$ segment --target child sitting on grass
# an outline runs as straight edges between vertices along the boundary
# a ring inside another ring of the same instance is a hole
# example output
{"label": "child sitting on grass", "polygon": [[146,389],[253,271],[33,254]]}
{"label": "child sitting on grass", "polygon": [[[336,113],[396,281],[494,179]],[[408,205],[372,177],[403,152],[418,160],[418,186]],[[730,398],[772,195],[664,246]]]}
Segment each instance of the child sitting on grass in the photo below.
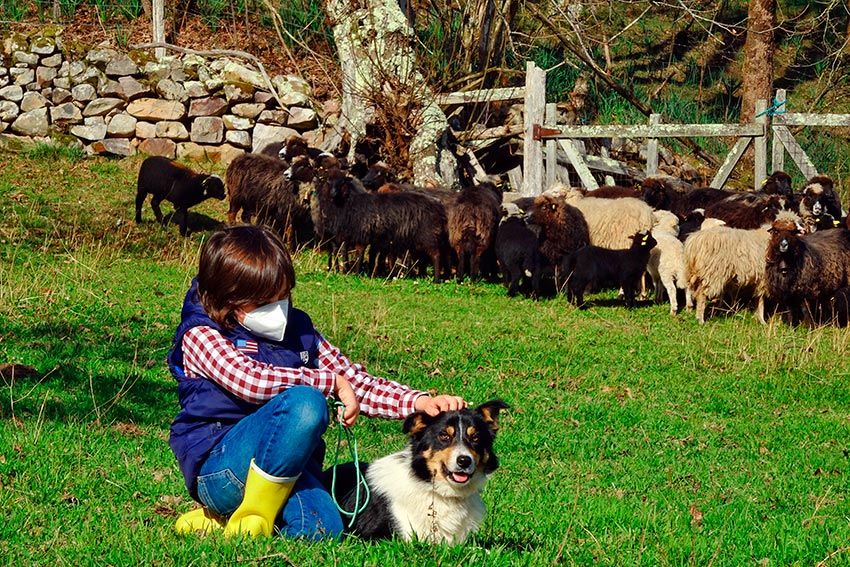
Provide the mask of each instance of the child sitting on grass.
{"label": "child sitting on grass", "polygon": [[340,536],[343,524],[332,498],[319,481],[324,450],[321,438],[329,422],[326,398],[334,396],[341,402],[340,417],[345,427],[352,427],[360,412],[399,420],[418,410],[432,415],[466,407],[463,398],[443,395],[433,397],[393,381],[369,375],[362,366],[350,362],[314,328],[308,314],[292,307],[290,297],[296,281],[291,259],[281,239],[268,229],[248,225],[229,227],[212,235],[202,248],[198,274],[187,293],[167,364],[177,381],[181,410],[171,426],[170,443],[192,497],[204,506],[180,516],[174,528],[180,533],[224,529],[224,534],[270,535],[276,526],[282,535],[315,539]]}

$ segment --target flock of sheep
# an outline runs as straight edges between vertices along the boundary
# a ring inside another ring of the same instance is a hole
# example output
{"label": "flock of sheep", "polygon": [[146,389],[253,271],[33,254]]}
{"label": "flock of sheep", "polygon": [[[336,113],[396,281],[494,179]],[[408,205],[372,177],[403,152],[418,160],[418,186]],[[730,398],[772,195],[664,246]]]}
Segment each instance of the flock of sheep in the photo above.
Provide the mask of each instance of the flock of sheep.
{"label": "flock of sheep", "polygon": [[649,178],[636,188],[609,186],[586,192],[558,184],[539,196],[503,203],[501,188],[490,182],[473,184],[454,191],[399,183],[386,166],[357,154],[353,163],[308,146],[301,138],[237,157],[228,167],[224,183],[215,176],[197,174],[166,158],[147,158],[140,169],[136,205],[136,221],[141,221],[141,206],[149,193],[158,220],[162,219],[158,203],[171,200],[185,235],[186,210],[207,198],[229,198],[228,222],[256,222],[270,225],[283,233],[291,247],[311,242],[328,247],[328,269],[391,276],[414,265],[423,276],[430,265],[435,282],[447,277],[502,277],[511,296],[521,291],[536,296],[561,289],[570,300],[583,307],[585,293],[605,288],[621,288],[626,305],[632,307],[649,274],[657,303],[667,297],[672,315],[679,311],[678,292],[684,292],[686,308],[696,307],[697,320],[704,322],[709,301],[754,302],[759,320],[780,312],[791,323],[847,325],[850,302],[850,232],[831,178],[816,176],[800,191],[794,191],[785,172],[774,172],[757,192],[746,193],[707,188],[678,191],[663,178]]}

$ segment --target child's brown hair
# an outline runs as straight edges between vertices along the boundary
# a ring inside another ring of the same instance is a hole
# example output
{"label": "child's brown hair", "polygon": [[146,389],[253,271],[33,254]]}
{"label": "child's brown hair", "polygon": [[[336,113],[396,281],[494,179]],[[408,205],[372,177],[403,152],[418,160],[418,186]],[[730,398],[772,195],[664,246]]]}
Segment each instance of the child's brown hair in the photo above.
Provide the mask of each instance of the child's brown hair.
{"label": "child's brown hair", "polygon": [[251,225],[240,225],[226,228],[213,234],[202,248],[199,261],[198,282],[199,298],[208,315],[223,328],[231,328],[237,323],[236,311],[248,305],[262,306],[278,299],[288,297],[295,284],[295,275],[291,258],[281,238],[268,228]]}

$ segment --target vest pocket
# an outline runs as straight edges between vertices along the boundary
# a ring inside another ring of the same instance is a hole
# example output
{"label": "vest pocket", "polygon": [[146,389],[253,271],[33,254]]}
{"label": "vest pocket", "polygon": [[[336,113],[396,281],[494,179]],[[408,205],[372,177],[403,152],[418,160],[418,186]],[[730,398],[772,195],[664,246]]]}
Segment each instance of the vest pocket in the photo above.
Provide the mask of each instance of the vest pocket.
{"label": "vest pocket", "polygon": [[229,515],[238,507],[242,500],[244,491],[244,483],[228,468],[214,473],[199,475],[197,481],[198,495],[202,503],[216,513],[223,516]]}

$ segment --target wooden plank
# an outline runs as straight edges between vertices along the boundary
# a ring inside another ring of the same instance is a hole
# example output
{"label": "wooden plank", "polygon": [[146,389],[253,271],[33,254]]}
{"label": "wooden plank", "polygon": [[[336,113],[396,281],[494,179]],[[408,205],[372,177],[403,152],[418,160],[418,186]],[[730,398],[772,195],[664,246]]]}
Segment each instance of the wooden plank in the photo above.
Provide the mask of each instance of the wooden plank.
{"label": "wooden plank", "polygon": [[788,113],[783,116],[785,124],[789,126],[811,126],[834,127],[846,127],[850,126],[850,114],[822,114],[800,113]]}
{"label": "wooden plank", "polygon": [[628,166],[614,159],[591,155],[585,155],[584,160],[588,167],[593,170],[605,173],[629,177],[641,181],[645,178],[645,172]]}
{"label": "wooden plank", "polygon": [[519,192],[522,187],[523,179],[522,170],[520,166],[517,166],[507,172],[509,183],[513,192]]}
{"label": "wooden plank", "polygon": [[[649,138],[647,141],[647,155],[646,172],[648,176],[656,175],[658,168],[658,138]],[[649,126],[658,126],[661,122],[661,114],[654,113],[649,116]]]}
{"label": "wooden plank", "polygon": [[522,126],[507,126],[502,126],[483,129],[462,131],[457,134],[459,141],[464,142],[479,140],[489,140],[516,136],[522,134],[526,129]]}
{"label": "wooden plank", "polygon": [[[767,136],[763,135],[753,139],[754,147],[754,190],[758,191],[761,187],[763,181],[767,176]],[[763,99],[757,99],[755,106],[755,113],[756,115],[755,122],[766,127],[768,121],[768,117],[766,113],[767,105],[767,101]]]}
{"label": "wooden plank", "polygon": [[[545,191],[555,185],[557,169],[557,155],[558,151],[557,141],[553,139],[548,139],[545,143],[546,167],[546,176]],[[557,108],[555,103],[546,103],[546,114],[545,118],[547,127],[556,125]]]}
{"label": "wooden plank", "polygon": [[605,125],[583,126],[561,126],[556,128],[560,132],[551,136],[546,136],[560,139],[581,138],[610,138],[614,137],[635,138],[702,137],[754,137],[763,136],[765,131],[764,125],[756,124],[661,124],[656,126],[644,125]]}
{"label": "wooden plank", "polygon": [[741,158],[752,140],[752,138],[746,137],[740,137],[728,154],[711,183],[709,187],[720,189],[725,185],[735,166]]}
{"label": "wooden plank", "polygon": [[[775,127],[784,124],[784,114],[779,114],[773,117],[772,126],[771,130],[773,134],[772,139],[772,153],[771,166],[772,172],[780,171],[784,171],[784,159],[785,153],[783,144],[776,139]],[[786,102],[786,89],[777,89],[775,99],[778,103],[782,103]]]}
{"label": "wooden plank", "polygon": [[[154,43],[165,43],[164,8],[164,0],[152,0],[152,34]],[[165,48],[157,47],[154,51],[155,58],[159,61],[165,56]]]}
{"label": "wooden plank", "polygon": [[523,148],[523,184],[521,192],[527,196],[534,196],[541,193],[544,180],[543,163],[543,143],[533,137],[534,126],[542,123],[545,117],[545,95],[546,73],[531,61],[527,61],[526,72],[526,93],[524,109],[524,118],[525,134]]}
{"label": "wooden plank", "polygon": [[792,159],[803,174],[806,179],[819,175],[818,171],[805,152],[794,139],[793,136],[786,126],[775,126],[774,129],[775,140],[777,137],[785,147]]}
{"label": "wooden plank", "polygon": [[577,149],[573,144],[571,140],[559,140],[558,143],[566,155],[570,163],[576,171],[584,187],[589,190],[596,190],[599,186],[581,155]]}
{"label": "wooden plank", "polygon": [[436,96],[437,104],[442,105],[447,105],[510,100],[520,99],[524,99],[526,95],[526,91],[525,87],[509,87],[505,88],[499,88],[456,92],[439,94]]}

